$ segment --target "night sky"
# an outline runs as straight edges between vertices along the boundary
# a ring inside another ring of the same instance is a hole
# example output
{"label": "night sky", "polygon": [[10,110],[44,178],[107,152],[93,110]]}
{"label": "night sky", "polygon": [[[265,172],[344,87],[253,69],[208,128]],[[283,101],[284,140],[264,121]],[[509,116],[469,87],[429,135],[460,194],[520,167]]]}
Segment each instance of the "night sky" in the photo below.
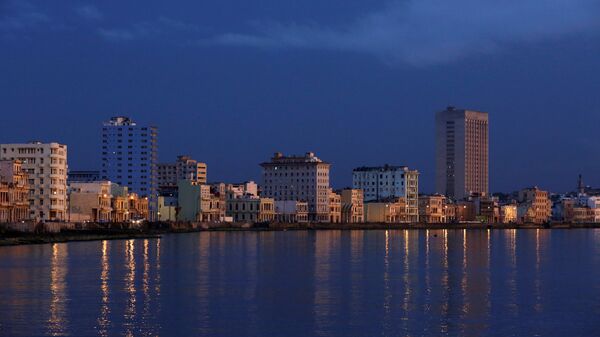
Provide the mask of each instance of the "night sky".
{"label": "night sky", "polygon": [[600,185],[600,0],[403,0],[319,0],[119,1],[30,1],[0,0],[0,142],[57,141],[69,145],[69,163],[71,170],[100,168],[100,125],[112,115],[128,115],[140,123],[159,126],[159,161],[171,161],[179,154],[188,154],[209,164],[209,181],[260,180],[258,163],[269,159],[274,151],[302,154],[310,150],[332,164],[332,181],[334,188],[350,185],[352,167],[389,163],[421,170],[421,192],[432,192],[434,185],[434,113],[450,105],[490,112],[490,190],[507,192],[532,185],[555,191],[571,191],[576,185],[577,174],[582,173],[588,185]]}

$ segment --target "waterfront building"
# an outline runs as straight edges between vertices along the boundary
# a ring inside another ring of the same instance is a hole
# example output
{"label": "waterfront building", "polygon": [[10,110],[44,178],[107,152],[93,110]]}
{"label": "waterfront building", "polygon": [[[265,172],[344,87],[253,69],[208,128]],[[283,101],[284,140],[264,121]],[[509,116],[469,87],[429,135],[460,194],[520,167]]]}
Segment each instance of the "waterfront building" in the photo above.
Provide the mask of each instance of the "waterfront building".
{"label": "waterfront building", "polygon": [[363,223],[365,219],[364,214],[364,194],[362,189],[345,189],[341,191],[341,197],[342,209],[341,214],[343,223]]}
{"label": "waterfront building", "polygon": [[219,192],[217,188],[213,189],[210,185],[201,184],[187,180],[180,180],[178,183],[178,204],[177,221],[186,221],[213,222],[224,221],[226,210],[226,202],[224,193]]}
{"label": "waterfront building", "polygon": [[531,187],[519,191],[519,198],[518,213],[519,221],[526,223],[531,223],[540,224],[548,222],[550,220],[552,213],[552,204],[548,196],[548,192],[540,190],[538,187]]}
{"label": "waterfront building", "polygon": [[411,170],[405,166],[395,166],[385,165],[377,167],[360,167],[353,170],[353,188],[363,190],[364,194],[364,199],[366,202],[371,201],[386,200],[390,198],[405,198],[407,202],[407,208],[406,212],[409,216],[411,222],[419,222],[418,202],[419,188],[419,172],[415,170]]}
{"label": "waterfront building", "polygon": [[437,194],[439,195],[425,195],[419,196],[419,218],[422,222],[427,223],[446,223],[445,211],[446,201],[445,196]]}
{"label": "waterfront building", "polygon": [[100,171],[89,170],[87,171],[71,171],[71,169],[68,173],[68,185],[72,182],[93,182],[100,181]]}
{"label": "waterfront building", "polygon": [[128,197],[129,199],[129,211],[130,219],[135,221],[146,220],[150,220],[151,215],[150,214],[150,207],[149,198],[141,196],[136,193],[130,193]]}
{"label": "waterfront building", "polygon": [[288,200],[280,201],[275,200],[275,218],[277,222],[286,223],[305,223],[309,221],[309,206],[307,202],[303,201]]}
{"label": "waterfront building", "polygon": [[364,205],[365,217],[366,222],[373,223],[407,223],[406,218],[406,202],[405,198],[395,198],[395,199],[366,202]]}
{"label": "waterfront building", "polygon": [[13,222],[17,222],[29,220],[30,216],[29,211],[29,189],[27,175],[22,169],[22,163],[18,160],[0,160],[0,223]]}
{"label": "waterfront building", "polygon": [[306,201],[308,205],[309,221],[316,221],[325,222],[329,221],[329,178],[330,164],[323,161],[317,157],[311,151],[302,156],[285,156],[281,153],[276,153],[270,162],[260,164],[263,169],[263,187],[262,194],[266,197],[272,198],[278,201]]}
{"label": "waterfront building", "polygon": [[30,211],[29,218],[36,221],[65,221],[67,214],[67,146],[59,143],[51,143],[32,142],[19,144],[0,144],[0,160],[17,160],[21,162],[22,170],[27,174],[28,178]]}
{"label": "waterfront building", "polygon": [[341,221],[341,198],[340,194],[333,192],[330,188],[329,195],[329,222],[332,223],[340,223]]}
{"label": "waterfront building", "polygon": [[69,194],[69,221],[74,221],[78,222],[82,221],[105,222],[109,222],[113,221],[112,215],[113,213],[112,203],[111,182],[107,181],[100,181],[96,182],[75,182],[71,183]]}
{"label": "waterfront building", "polygon": [[447,109],[436,114],[436,193],[445,195],[455,200],[464,199],[474,193],[489,194],[489,188],[489,133],[488,113],[449,107]]}
{"label": "waterfront building", "polygon": [[157,157],[158,157],[157,128],[151,126],[139,125],[128,117],[113,117],[102,125],[102,162],[101,179],[113,182],[119,185],[128,187],[130,192],[136,194],[141,198],[148,198],[149,216],[151,221],[156,219],[157,208],[158,186]]}
{"label": "waterfront building", "polygon": [[159,195],[158,200],[158,221],[176,221],[177,219],[178,203],[177,196],[171,196]]}
{"label": "waterfront building", "polygon": [[235,191],[227,191],[226,212],[226,216],[231,217],[236,222],[270,222],[275,220],[275,201],[271,198],[261,198],[251,194],[237,195]]}
{"label": "waterfront building", "polygon": [[510,223],[516,223],[518,219],[517,207],[516,203],[514,204],[509,204],[500,206],[500,222],[505,224]]}
{"label": "waterfront building", "polygon": [[444,207],[444,216],[446,220],[446,223],[453,223],[457,222],[457,205],[453,203],[450,203],[448,199],[446,197],[446,203]]}
{"label": "waterfront building", "polygon": [[455,214],[457,222],[473,222],[477,220],[477,214],[475,204],[472,200],[462,200],[455,203]]}
{"label": "waterfront building", "polygon": [[158,164],[158,184],[161,189],[177,187],[177,182],[180,180],[189,180],[201,184],[207,184],[207,166],[206,164],[193,159],[189,156],[179,155],[174,163],[162,163]]}
{"label": "waterfront building", "polygon": [[468,199],[473,201],[478,221],[485,223],[496,223],[500,222],[500,211],[499,202],[498,198],[483,194],[477,193]]}

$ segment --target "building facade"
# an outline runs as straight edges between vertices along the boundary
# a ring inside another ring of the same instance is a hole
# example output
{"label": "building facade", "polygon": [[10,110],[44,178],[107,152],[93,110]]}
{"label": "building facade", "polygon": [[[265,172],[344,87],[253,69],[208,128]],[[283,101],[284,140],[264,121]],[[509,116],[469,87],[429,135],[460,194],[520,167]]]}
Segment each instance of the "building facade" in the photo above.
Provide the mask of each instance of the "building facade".
{"label": "building facade", "polygon": [[50,143],[32,142],[23,144],[0,144],[0,160],[20,160],[23,171],[28,175],[30,214],[30,219],[37,221],[65,221],[67,217],[68,202],[67,197],[67,173],[68,169],[67,158],[67,146],[59,143]]}
{"label": "building facade", "polygon": [[342,207],[341,214],[343,223],[362,223],[365,221],[364,210],[364,195],[362,189],[345,189],[341,191],[341,199]]}
{"label": "building facade", "polygon": [[280,153],[276,153],[270,162],[260,164],[263,169],[263,186],[262,195],[280,201],[306,201],[308,205],[309,221],[325,222],[329,221],[329,178],[330,164],[323,161],[316,157],[314,153],[309,152],[302,156],[285,156]]}
{"label": "building facade", "polygon": [[330,189],[329,194],[329,222],[332,223],[341,223],[341,195],[335,192]]}
{"label": "building facade", "polygon": [[407,167],[403,166],[395,166],[385,165],[378,167],[361,167],[353,170],[353,188],[363,190],[365,202],[387,200],[391,198],[405,198],[407,205],[406,213],[409,217],[411,222],[419,222],[418,204],[419,186],[419,172],[415,170],[411,170]]}
{"label": "building facade", "polygon": [[284,201],[275,201],[275,219],[277,222],[288,223],[305,223],[309,221],[309,207],[307,202],[303,201],[286,200]]}
{"label": "building facade", "polygon": [[113,182],[119,185],[128,187],[130,192],[135,193],[141,198],[148,198],[149,215],[151,220],[155,220],[158,206],[157,199],[158,183],[157,160],[158,156],[157,127],[139,125],[129,118],[120,116],[111,118],[108,122],[105,122],[102,128],[102,162],[101,179]]}
{"label": "building facade", "polygon": [[113,222],[113,216],[111,183],[107,181],[101,181],[97,182],[71,182],[69,196],[70,200],[69,207],[69,221]]}
{"label": "building facade", "polygon": [[445,210],[446,206],[446,197],[442,195],[423,195],[419,197],[419,217],[422,222],[427,223],[447,223]]}
{"label": "building facade", "polygon": [[22,169],[21,161],[16,160],[0,160],[0,223],[13,222],[17,222],[29,220],[30,216],[29,211],[29,187],[27,183],[27,176]]}
{"label": "building facade", "polygon": [[164,163],[158,164],[158,184],[161,189],[168,188],[172,188],[176,187],[179,180],[188,180],[202,184],[207,184],[207,165],[204,163],[196,161],[189,156],[179,155],[175,163]]}
{"label": "building facade", "polygon": [[552,204],[548,196],[548,192],[541,190],[537,187],[531,187],[519,191],[519,195],[518,216],[520,221],[524,223],[529,223],[542,224],[547,222],[550,220],[552,213]]}
{"label": "building facade", "polygon": [[489,128],[488,116],[486,112],[458,109],[451,107],[436,114],[436,193],[445,195],[455,200],[461,200],[474,193],[489,194],[489,136],[488,132]]}

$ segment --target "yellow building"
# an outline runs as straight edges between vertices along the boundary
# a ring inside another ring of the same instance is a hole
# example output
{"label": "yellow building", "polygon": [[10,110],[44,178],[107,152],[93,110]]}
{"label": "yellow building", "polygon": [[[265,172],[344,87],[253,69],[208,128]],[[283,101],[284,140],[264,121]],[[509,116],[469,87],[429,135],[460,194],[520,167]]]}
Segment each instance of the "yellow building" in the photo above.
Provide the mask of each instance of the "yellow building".
{"label": "yellow building", "polygon": [[500,221],[503,223],[516,223],[518,219],[517,205],[515,204],[510,204],[508,205],[502,205],[500,208]]}
{"label": "yellow building", "polygon": [[341,196],[330,189],[329,192],[329,222],[332,223],[340,223],[341,221]]}
{"label": "yellow building", "polygon": [[364,204],[364,194],[363,190],[359,189],[344,189],[341,193],[341,219],[343,223],[362,223],[365,221]]}
{"label": "yellow building", "polygon": [[518,216],[520,221],[524,223],[530,223],[541,224],[549,221],[552,214],[552,204],[548,196],[548,192],[540,190],[538,187],[531,187],[523,190],[519,192],[519,197]]}
{"label": "yellow building", "polygon": [[69,211],[68,220],[73,221],[113,222],[112,215],[113,210],[112,205],[111,183],[107,181],[100,181],[98,182],[75,182],[71,183],[69,195]]}
{"label": "yellow building", "polygon": [[30,216],[29,211],[29,187],[27,183],[27,175],[23,172],[21,162],[17,160],[0,160],[0,223],[5,222],[16,222],[28,220]]}
{"label": "yellow building", "polygon": [[406,213],[406,204],[397,200],[386,202],[377,201],[364,203],[366,222],[391,223],[401,223],[400,219],[401,215]]}

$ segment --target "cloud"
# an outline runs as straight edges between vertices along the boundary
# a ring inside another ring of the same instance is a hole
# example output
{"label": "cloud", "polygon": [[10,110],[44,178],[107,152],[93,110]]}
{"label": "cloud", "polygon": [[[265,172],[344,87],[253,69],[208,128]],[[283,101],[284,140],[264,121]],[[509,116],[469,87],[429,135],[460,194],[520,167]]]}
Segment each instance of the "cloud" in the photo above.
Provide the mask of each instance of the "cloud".
{"label": "cloud", "polygon": [[103,18],[103,14],[97,7],[90,5],[86,5],[76,8],[76,10],[77,14],[81,17],[87,20],[91,21],[95,21],[102,20]]}
{"label": "cloud", "polygon": [[179,38],[183,38],[187,34],[195,34],[200,32],[202,30],[197,25],[187,23],[164,17],[160,17],[157,19],[152,21],[142,22],[130,25],[124,28],[99,28],[97,31],[101,37],[109,41],[115,42],[136,40],[151,39],[163,36],[167,36]]}
{"label": "cloud", "polygon": [[372,54],[390,63],[402,63],[414,65],[425,65],[451,62],[474,54],[489,53],[508,48],[516,44],[523,44],[597,30],[600,23],[599,0],[409,0],[403,1],[393,0],[382,9],[363,16],[349,26],[332,28],[319,25],[291,24],[261,24],[255,34],[228,33],[214,37],[210,42],[223,45],[263,48],[287,48],[349,51]]}
{"label": "cloud", "polygon": [[0,32],[6,38],[18,33],[34,31],[51,22],[51,20],[49,16],[27,1],[19,1],[9,0],[2,5],[2,10],[0,13]]}

